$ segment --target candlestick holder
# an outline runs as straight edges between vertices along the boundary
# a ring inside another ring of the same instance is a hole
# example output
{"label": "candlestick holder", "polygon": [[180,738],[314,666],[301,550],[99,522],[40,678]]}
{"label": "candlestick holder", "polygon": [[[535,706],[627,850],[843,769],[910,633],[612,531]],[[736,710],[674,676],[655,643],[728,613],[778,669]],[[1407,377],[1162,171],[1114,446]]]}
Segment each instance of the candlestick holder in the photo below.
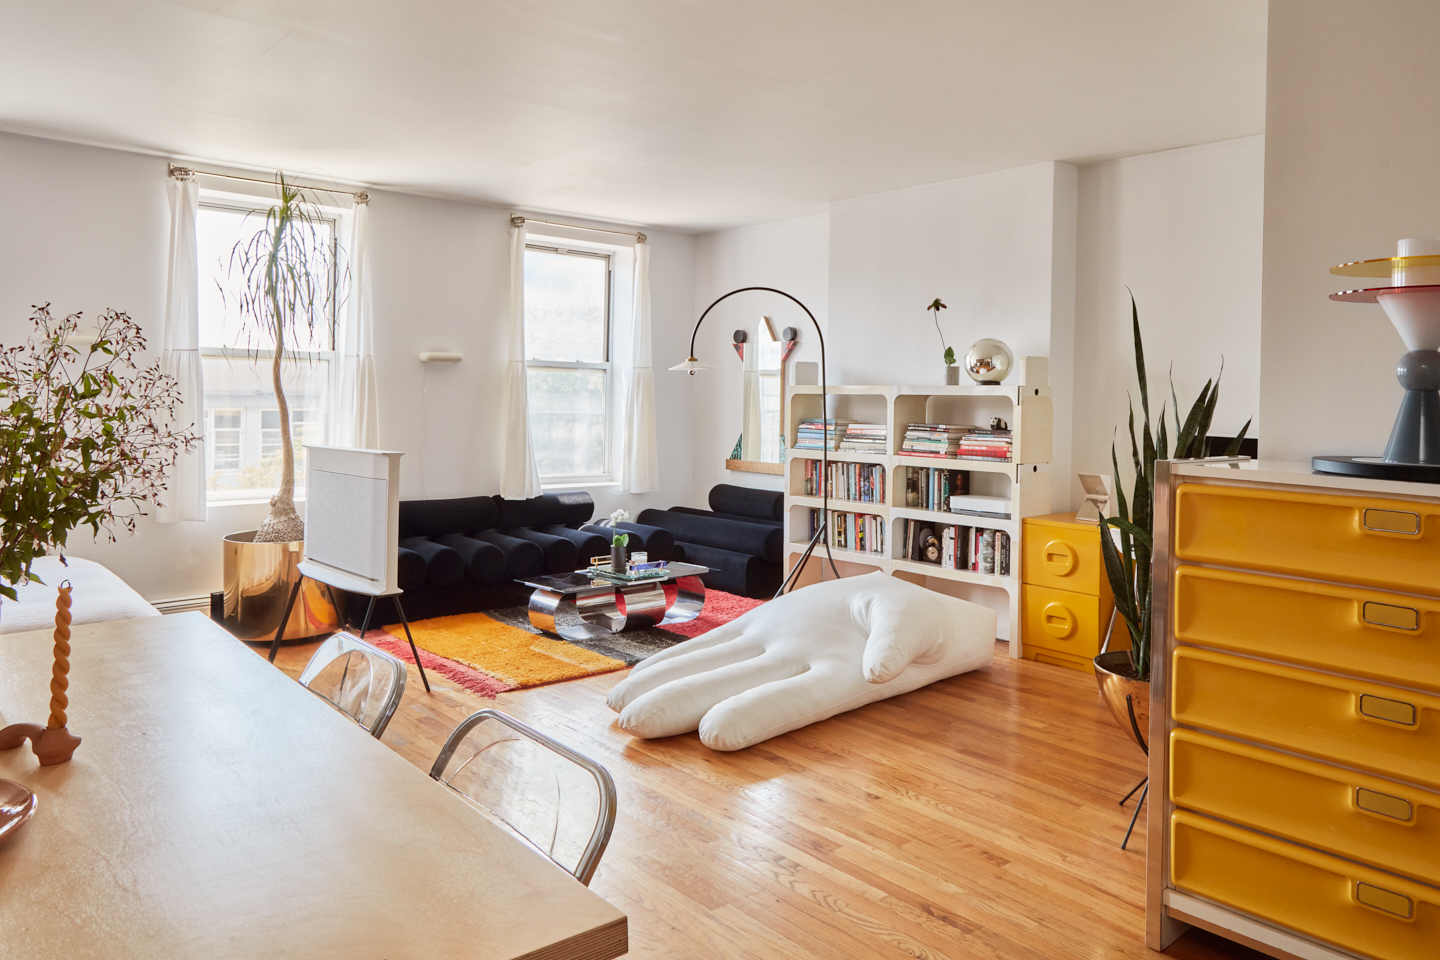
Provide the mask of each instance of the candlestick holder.
{"label": "candlestick holder", "polygon": [[11,724],[0,730],[0,750],[14,749],[22,745],[28,738],[31,742],[33,751],[42,765],[51,765],[69,761],[82,739],[70,733],[67,726],[69,656],[71,651],[70,643],[71,605],[71,583],[65,580],[59,586],[56,601],[54,663],[52,670],[50,714],[47,725],[28,723]]}

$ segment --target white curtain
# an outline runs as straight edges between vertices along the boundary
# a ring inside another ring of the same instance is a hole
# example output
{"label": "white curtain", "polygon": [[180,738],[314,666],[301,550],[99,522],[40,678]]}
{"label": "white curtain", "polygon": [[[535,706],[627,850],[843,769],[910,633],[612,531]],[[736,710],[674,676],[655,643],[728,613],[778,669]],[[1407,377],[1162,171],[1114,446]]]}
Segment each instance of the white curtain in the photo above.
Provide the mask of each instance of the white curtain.
{"label": "white curtain", "polygon": [[[168,185],[171,216],[168,261],[168,283],[160,369],[176,379],[181,402],[175,417],[177,429],[190,429],[203,438],[205,424],[203,370],[199,349],[198,316],[199,270],[196,228],[200,193],[195,180],[170,179]],[[203,440],[192,449],[180,454],[170,474],[169,485],[156,517],[160,523],[207,520],[206,457]]]}
{"label": "white curtain", "polygon": [[645,493],[659,490],[659,464],[655,417],[654,384],[651,350],[651,305],[648,273],[650,254],[648,244],[642,238],[635,248],[633,307],[633,333],[632,366],[626,394],[623,458],[624,489],[630,493]]}
{"label": "white curtain", "polygon": [[376,449],[380,447],[377,386],[374,352],[374,325],[371,280],[368,270],[368,202],[357,202],[353,213],[351,238],[348,252],[349,280],[347,320],[342,330],[342,346],[338,352],[340,365],[331,413],[332,443],[337,446]]}
{"label": "white curtain", "polygon": [[524,265],[526,230],[523,222],[512,222],[511,243],[510,297],[506,322],[510,332],[503,421],[505,432],[502,466],[501,498],[515,500],[540,496],[542,490],[536,464],[528,414],[528,385],[525,361],[524,295]]}

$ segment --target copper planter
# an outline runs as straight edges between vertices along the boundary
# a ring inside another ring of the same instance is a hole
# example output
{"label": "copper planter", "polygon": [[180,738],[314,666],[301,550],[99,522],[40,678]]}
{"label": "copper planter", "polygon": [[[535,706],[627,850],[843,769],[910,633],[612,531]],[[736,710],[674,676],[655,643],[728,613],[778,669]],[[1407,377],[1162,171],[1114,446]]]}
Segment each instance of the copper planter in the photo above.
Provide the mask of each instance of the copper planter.
{"label": "copper planter", "polygon": [[1094,659],[1095,673],[1101,696],[1118,724],[1133,735],[1138,735],[1131,725],[1130,712],[1132,706],[1140,744],[1144,747],[1149,728],[1150,686],[1148,682],[1133,678],[1129,650],[1105,652]]}
{"label": "copper planter", "polygon": [[[273,640],[289,593],[300,578],[298,565],[303,556],[303,542],[254,543],[255,530],[233,533],[224,538],[224,626],[239,639],[249,642]],[[341,627],[342,619],[330,587],[306,578],[288,621],[284,635],[287,640],[307,638],[335,632]]]}

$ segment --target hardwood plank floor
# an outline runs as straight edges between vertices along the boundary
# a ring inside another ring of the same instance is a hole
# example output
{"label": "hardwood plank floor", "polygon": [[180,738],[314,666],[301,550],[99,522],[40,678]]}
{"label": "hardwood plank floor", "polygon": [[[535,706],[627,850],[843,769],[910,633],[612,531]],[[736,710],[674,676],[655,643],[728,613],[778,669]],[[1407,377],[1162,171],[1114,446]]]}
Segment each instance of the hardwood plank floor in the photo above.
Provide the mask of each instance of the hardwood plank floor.
{"label": "hardwood plank floor", "polygon": [[[480,706],[496,706],[598,760],[611,771],[620,795],[616,829],[591,888],[629,915],[631,958],[921,958],[925,960],[1160,957],[1143,946],[1144,818],[1127,851],[1118,849],[1132,809],[1116,803],[1146,773],[1144,756],[1107,714],[1090,675],[1008,657],[1006,644],[998,642],[993,666],[872,705],[736,753],[714,753],[693,735],[653,741],[635,740],[619,730],[603,698],[624,672],[507,693],[491,702],[432,675],[433,693],[427,695],[413,666],[406,695],[383,742],[426,771],[452,728]],[[1173,959],[1260,958],[1262,954],[1194,929],[1163,954]],[[283,647],[276,665],[297,677],[317,644]]]}

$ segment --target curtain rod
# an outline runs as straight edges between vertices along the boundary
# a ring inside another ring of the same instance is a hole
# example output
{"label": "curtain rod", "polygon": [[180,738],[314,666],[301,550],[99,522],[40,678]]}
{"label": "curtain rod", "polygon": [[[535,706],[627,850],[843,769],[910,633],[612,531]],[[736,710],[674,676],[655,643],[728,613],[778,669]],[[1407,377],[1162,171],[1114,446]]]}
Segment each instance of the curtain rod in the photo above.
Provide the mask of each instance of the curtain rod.
{"label": "curtain rod", "polygon": [[[169,164],[168,176],[180,180],[192,180],[196,175],[247,182],[274,185],[273,180],[210,172]],[[305,190],[350,196],[359,204],[368,204],[369,194],[362,191],[351,191],[299,184],[291,184]]]}
{"label": "curtain rod", "polygon": [[647,239],[646,235],[640,232],[628,232],[587,226],[583,226],[515,215],[511,219],[512,226],[520,227],[529,222],[541,223],[574,229],[608,233],[624,236],[634,236],[639,243],[645,243]]}

